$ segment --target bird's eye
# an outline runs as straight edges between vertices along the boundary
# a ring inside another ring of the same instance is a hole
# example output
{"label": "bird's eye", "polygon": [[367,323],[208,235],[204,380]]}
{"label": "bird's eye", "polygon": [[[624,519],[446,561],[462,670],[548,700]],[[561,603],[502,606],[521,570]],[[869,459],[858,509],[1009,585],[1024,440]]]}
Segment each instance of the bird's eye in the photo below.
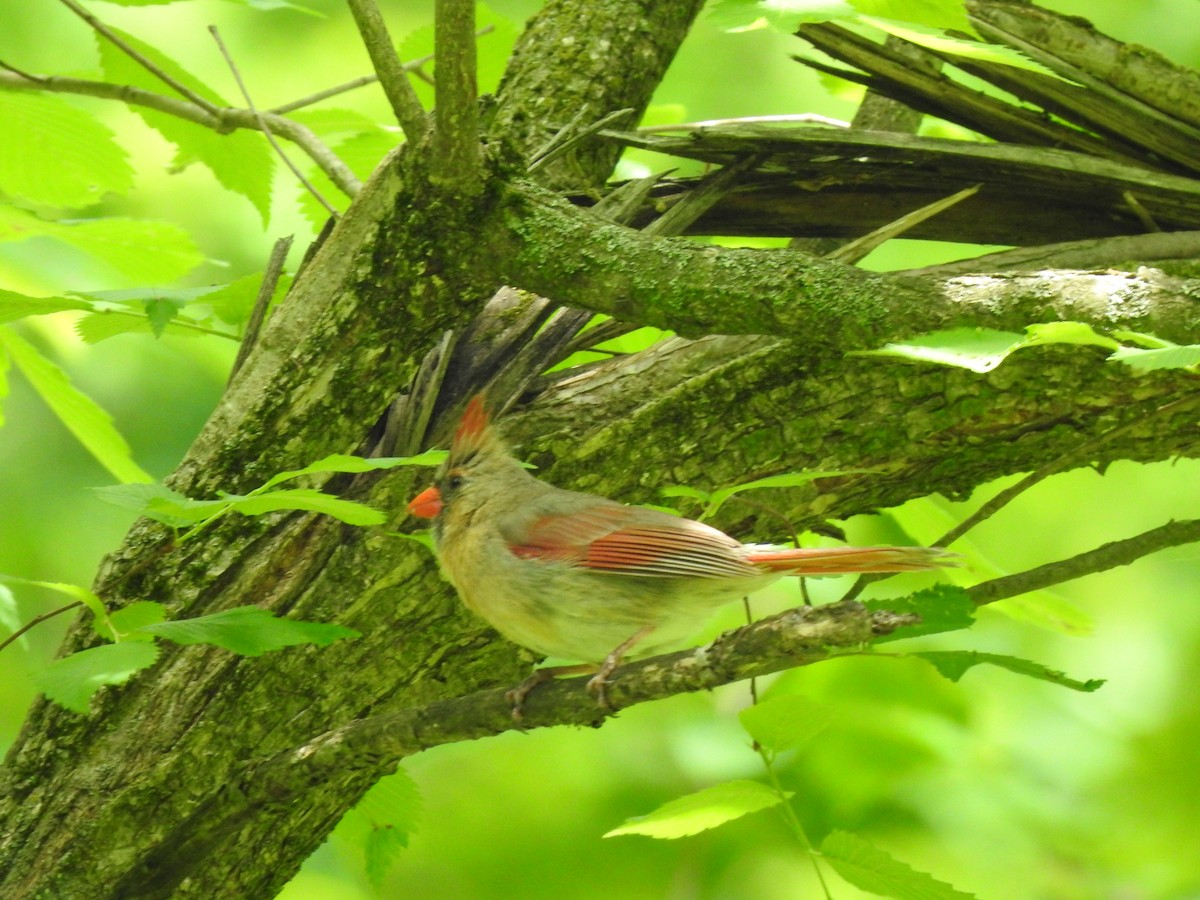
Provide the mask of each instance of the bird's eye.
{"label": "bird's eye", "polygon": [[453,473],[448,476],[446,482],[446,488],[452,491],[461,488],[465,481],[465,479],[461,474]]}

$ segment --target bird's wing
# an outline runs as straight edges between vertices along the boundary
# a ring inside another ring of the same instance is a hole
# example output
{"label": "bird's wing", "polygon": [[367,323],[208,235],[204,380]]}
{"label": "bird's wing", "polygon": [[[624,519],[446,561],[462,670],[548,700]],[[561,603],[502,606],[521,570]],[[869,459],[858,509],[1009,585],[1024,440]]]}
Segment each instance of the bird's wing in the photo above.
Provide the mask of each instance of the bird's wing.
{"label": "bird's wing", "polygon": [[513,554],[524,559],[561,562],[603,573],[650,577],[725,577],[763,574],[761,570],[744,557],[741,544],[718,530],[697,522],[646,509],[605,502],[568,511],[543,512],[505,533]]}

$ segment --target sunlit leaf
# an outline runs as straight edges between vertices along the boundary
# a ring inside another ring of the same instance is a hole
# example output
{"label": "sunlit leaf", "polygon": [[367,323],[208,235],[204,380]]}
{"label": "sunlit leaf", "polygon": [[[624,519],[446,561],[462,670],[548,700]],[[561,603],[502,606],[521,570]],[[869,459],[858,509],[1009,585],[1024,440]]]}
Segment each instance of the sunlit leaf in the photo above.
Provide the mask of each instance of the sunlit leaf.
{"label": "sunlit leaf", "polygon": [[800,24],[807,22],[818,22],[857,17],[858,13],[850,4],[841,0],[717,0],[708,7],[708,18],[714,26],[732,32],[741,32],[763,27],[770,27],[787,34],[793,33]]}
{"label": "sunlit leaf", "polygon": [[416,466],[427,467],[440,465],[448,455],[446,450],[429,450],[416,456],[368,458],[342,454],[333,454],[299,469],[278,473],[267,481],[260,490],[272,487],[284,481],[310,474],[333,473],[358,473],[402,466]]}
{"label": "sunlit leaf", "polygon": [[28,316],[50,314],[63,311],[90,310],[92,305],[84,301],[66,297],[33,297],[0,288],[0,323],[12,321]]}
{"label": "sunlit leaf", "polygon": [[169,282],[187,273],[205,259],[189,236],[182,228],[171,223],[117,218],[52,221],[40,218],[29,212],[0,204],[0,241],[14,241],[43,236],[64,242],[108,265],[132,280],[144,283]]}
{"label": "sunlit leaf", "polygon": [[664,839],[673,839],[692,835],[718,826],[741,817],[779,804],[783,799],[763,784],[746,780],[734,780],[712,786],[670,801],[645,816],[632,818],[603,836],[608,837],[627,834],[635,834]]}
{"label": "sunlit leaf", "polygon": [[33,675],[34,684],[51,700],[74,712],[87,713],[91,697],[103,686],[124,683],[135,673],[152,665],[158,657],[159,649],[153,642],[133,641],[116,644],[107,644],[78,652],[54,661],[43,670]]}
{"label": "sunlit leaf", "polygon": [[1095,632],[1095,624],[1093,618],[1087,611],[1049,590],[1041,590],[1025,593],[988,604],[988,609],[1016,620],[1072,636],[1088,636]]}
{"label": "sunlit leaf", "polygon": [[1022,335],[985,328],[958,328],[919,335],[898,343],[889,343],[879,350],[855,351],[851,355],[891,357],[917,362],[939,364],[964,368],[983,374],[994,369],[1011,353],[1023,345],[1025,339]]}
{"label": "sunlit leaf", "polygon": [[974,623],[975,605],[963,588],[946,584],[940,584],[922,590],[906,597],[864,600],[864,606],[871,611],[885,610],[900,613],[913,613],[921,617],[921,621],[917,624],[902,627],[891,633],[877,637],[874,642],[879,643],[929,634],[970,628]]}
{"label": "sunlit leaf", "polygon": [[0,91],[0,193],[36,204],[61,207],[82,207],[97,203],[109,192],[124,193],[133,187],[133,173],[125,152],[115,141],[112,132],[92,115],[55,96],[27,91]]}
{"label": "sunlit leaf", "polygon": [[744,709],[738,715],[744,728],[757,743],[768,750],[777,753],[793,749],[802,745],[828,726],[831,720],[831,712],[828,706],[803,695],[795,694],[785,694],[766,699]]}
{"label": "sunlit leaf", "polygon": [[847,882],[863,891],[898,900],[972,900],[973,895],[961,891],[924,873],[915,870],[857,836],[843,831],[833,831],[821,844],[821,857]]}
{"label": "sunlit leaf", "polygon": [[1073,679],[1063,673],[1030,661],[1005,655],[971,651],[930,651],[911,654],[931,663],[943,676],[956,683],[968,669],[981,664],[989,664],[1026,676],[1060,685],[1080,692],[1093,692],[1105,683],[1103,679],[1090,679],[1084,682]]}
{"label": "sunlit leaf", "polygon": [[1120,347],[1119,342],[1111,337],[1099,334],[1092,326],[1082,322],[1062,321],[1058,322],[1043,323],[1026,326],[1027,338],[1022,342],[1023,346],[1034,346],[1044,344],[1069,344],[1097,346],[1114,351]]}
{"label": "sunlit leaf", "polygon": [[164,621],[167,616],[163,604],[151,601],[135,601],[113,612],[108,615],[108,623],[114,632],[116,638],[127,639],[152,639],[150,635],[136,631],[144,626]]}
{"label": "sunlit leaf", "polygon": [[863,15],[864,21],[869,17],[879,17],[897,22],[924,26],[931,29],[959,31],[973,33],[962,0],[849,0],[850,5]]}
{"label": "sunlit leaf", "polygon": [[384,513],[364,504],[342,499],[313,489],[282,489],[251,495],[222,495],[223,500],[228,503],[231,509],[245,515],[253,516],[281,510],[306,510],[325,514],[352,525],[363,526],[383,524],[387,519]]}
{"label": "sunlit leaf", "polygon": [[210,615],[143,625],[135,631],[183,644],[207,644],[223,648],[240,655],[253,656],[288,646],[303,644],[327,645],[339,639],[358,637],[358,632],[337,624],[309,622],[276,617],[268,611],[255,606],[242,606]]}
{"label": "sunlit leaf", "polygon": [[[251,130],[241,130],[226,134],[163,112],[139,106],[130,106],[135,113],[177,147],[175,166],[181,169],[198,160],[209,168],[224,187],[247,198],[259,213],[265,226],[269,221],[271,189],[275,165],[273,152],[262,134]],[[97,44],[104,73],[109,81],[136,86],[156,92],[164,91],[161,81],[109,41],[97,34]],[[119,37],[173,78],[201,97],[219,107],[230,105],[226,100],[154,46],[118,29],[112,28]]]}
{"label": "sunlit leaf", "polygon": [[378,888],[397,861],[402,850],[407,847],[410,835],[415,831],[422,809],[420,794],[414,781],[401,769],[394,774],[384,777],[369,790],[354,808],[354,812],[364,817],[371,825],[365,843],[366,868],[369,880]]}
{"label": "sunlit leaf", "polygon": [[14,331],[8,328],[0,328],[0,341],[29,383],[60,420],[95,458],[118,480],[124,482],[150,482],[152,478],[133,462],[128,444],[116,429],[110,416],[94,401],[74,387],[62,369],[42,355]]}
{"label": "sunlit leaf", "polygon": [[1174,368],[1190,368],[1200,365],[1200,344],[1191,344],[1149,349],[1130,347],[1124,347],[1112,354],[1108,360],[1123,363],[1138,371],[1147,371]]}
{"label": "sunlit leaf", "polygon": [[[84,342],[91,344],[122,334],[144,334],[151,335],[155,333],[150,319],[144,314],[130,313],[113,310],[100,310],[81,317],[75,324],[75,331]],[[185,337],[203,337],[212,333],[211,329],[202,326],[185,317],[176,317],[164,324],[163,333]],[[232,339],[234,335],[224,335]]]}

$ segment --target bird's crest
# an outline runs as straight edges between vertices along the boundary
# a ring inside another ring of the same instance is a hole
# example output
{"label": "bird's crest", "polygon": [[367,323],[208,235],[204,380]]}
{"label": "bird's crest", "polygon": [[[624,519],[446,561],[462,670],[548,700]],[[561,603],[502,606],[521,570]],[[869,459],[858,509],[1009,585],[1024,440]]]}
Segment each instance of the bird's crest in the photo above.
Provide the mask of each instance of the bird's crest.
{"label": "bird's crest", "polygon": [[458,424],[451,446],[451,457],[462,463],[481,450],[503,450],[503,444],[496,432],[491,426],[490,418],[485,405],[485,396],[482,392],[473,396],[468,403]]}

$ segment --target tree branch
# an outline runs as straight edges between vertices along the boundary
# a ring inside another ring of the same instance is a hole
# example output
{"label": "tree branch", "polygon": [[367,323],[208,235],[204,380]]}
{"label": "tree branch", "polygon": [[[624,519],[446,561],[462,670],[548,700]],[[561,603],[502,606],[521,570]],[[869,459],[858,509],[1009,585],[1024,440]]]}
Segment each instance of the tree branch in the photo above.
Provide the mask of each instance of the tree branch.
{"label": "tree branch", "polygon": [[802,337],[843,351],[874,348],[892,339],[964,323],[1016,331],[1033,322],[1057,319],[1078,320],[1101,327],[1133,327],[1187,343],[1196,337],[1197,315],[1188,283],[1151,270],[1132,274],[1061,273],[1048,297],[1045,276],[979,277],[926,282],[866,272],[792,251],[711,247],[673,239],[653,240],[628,229],[602,222],[532,184],[507,187],[495,221],[480,234],[492,258],[505,261],[500,273],[506,283],[619,319],[673,330],[685,335],[754,333]]}
{"label": "tree branch", "polygon": [[1131,538],[1110,542],[1090,551],[1019,573],[990,580],[968,589],[968,593],[977,605],[982,605],[1132,563],[1144,556],[1170,547],[1200,541],[1200,518],[1168,523]]}
{"label": "tree branch", "polygon": [[437,59],[435,86],[436,103],[434,113],[434,151],[431,162],[431,177],[459,191],[474,192],[482,186],[482,160],[477,102],[474,0],[435,0],[435,51]]}
{"label": "tree branch", "polygon": [[423,139],[428,129],[428,118],[407,75],[406,69],[398,57],[384,21],[374,0],[348,0],[349,6],[378,78],[395,116],[408,141],[415,144]]}
{"label": "tree branch", "polygon": [[[188,101],[178,100],[135,87],[66,77],[19,74],[11,70],[0,73],[0,88],[77,94],[115,100],[160,111],[220,132],[236,129],[262,130],[258,119],[251,110],[234,108],[202,108]],[[349,197],[356,196],[363,184],[330,148],[306,126],[276,114],[263,112],[260,117],[270,131],[294,143]]]}

